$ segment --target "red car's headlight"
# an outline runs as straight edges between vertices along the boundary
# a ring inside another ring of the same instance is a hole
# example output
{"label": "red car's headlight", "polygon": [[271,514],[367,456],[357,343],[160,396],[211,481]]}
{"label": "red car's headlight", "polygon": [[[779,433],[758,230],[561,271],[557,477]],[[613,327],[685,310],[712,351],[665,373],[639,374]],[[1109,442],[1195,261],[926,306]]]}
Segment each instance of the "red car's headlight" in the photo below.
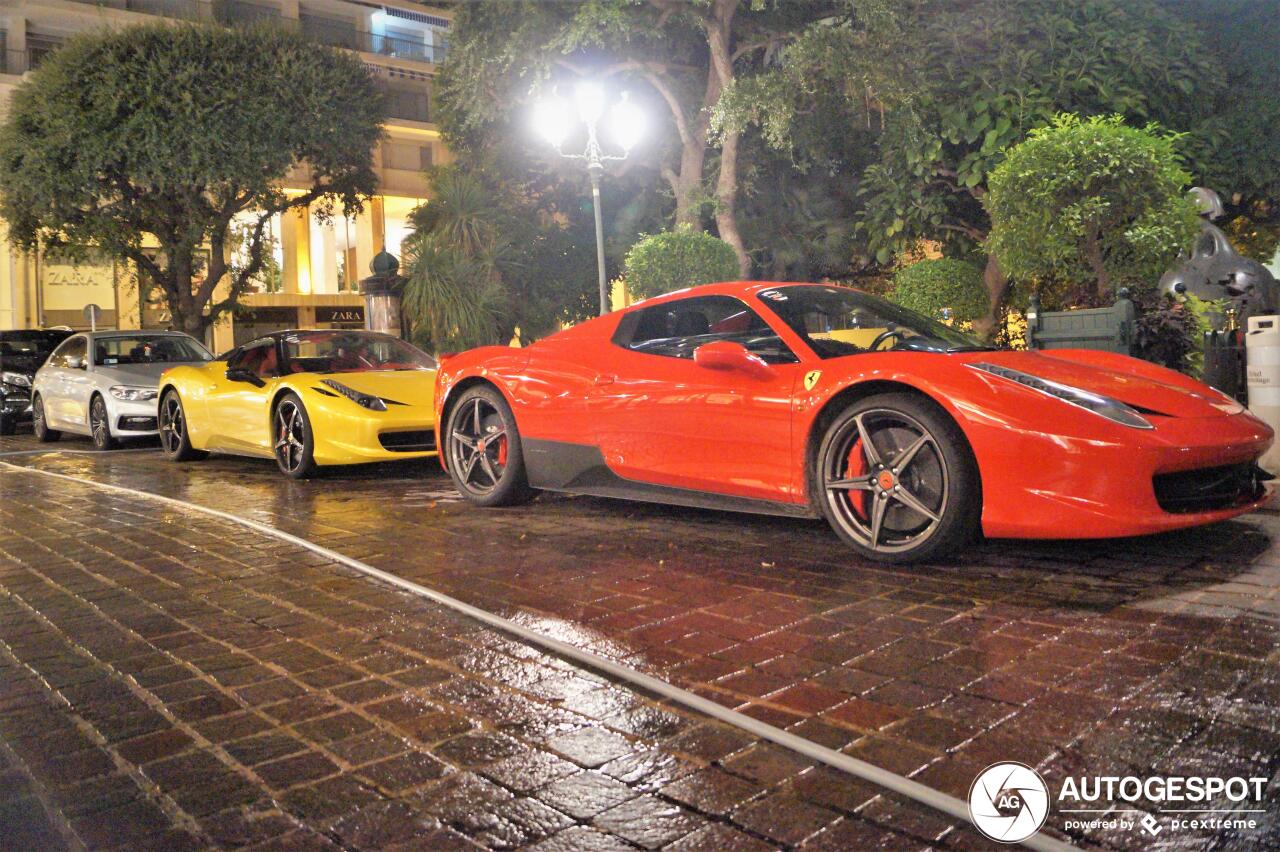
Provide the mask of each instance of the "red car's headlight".
{"label": "red car's headlight", "polygon": [[1116,399],[1055,382],[1003,366],[984,362],[967,364],[971,368],[1007,380],[1084,409],[1121,425],[1141,429],[1154,429],[1153,424],[1131,407]]}

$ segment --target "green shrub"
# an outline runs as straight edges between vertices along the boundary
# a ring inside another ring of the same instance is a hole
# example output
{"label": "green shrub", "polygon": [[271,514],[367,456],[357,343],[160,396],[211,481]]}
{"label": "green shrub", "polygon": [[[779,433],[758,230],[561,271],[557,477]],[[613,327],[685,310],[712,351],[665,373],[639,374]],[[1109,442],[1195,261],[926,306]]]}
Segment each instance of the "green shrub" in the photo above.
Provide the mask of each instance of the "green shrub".
{"label": "green shrub", "polygon": [[735,280],[740,277],[736,255],[729,244],[711,235],[686,229],[644,236],[628,251],[624,263],[624,278],[629,292],[636,298],[648,298],[683,288],[716,282]]}
{"label": "green shrub", "polygon": [[992,223],[987,245],[1006,273],[1023,286],[1020,291],[1039,290],[1044,307],[1109,304],[1119,286],[1139,287],[1153,283],[1192,242],[1199,229],[1198,215],[1184,191],[1190,180],[1176,149],[1178,135],[1164,133],[1152,124],[1144,128],[1127,127],[1119,116],[1082,118],[1059,114],[1052,126],[1033,130],[1026,140],[1008,149],[1005,159],[989,174],[988,193],[983,201]]}
{"label": "green shrub", "polygon": [[973,264],[950,258],[940,258],[915,262],[898,270],[894,277],[894,286],[888,297],[890,301],[934,319],[942,318],[944,309],[950,309],[952,318],[958,322],[972,322],[988,315],[989,301],[981,270]]}

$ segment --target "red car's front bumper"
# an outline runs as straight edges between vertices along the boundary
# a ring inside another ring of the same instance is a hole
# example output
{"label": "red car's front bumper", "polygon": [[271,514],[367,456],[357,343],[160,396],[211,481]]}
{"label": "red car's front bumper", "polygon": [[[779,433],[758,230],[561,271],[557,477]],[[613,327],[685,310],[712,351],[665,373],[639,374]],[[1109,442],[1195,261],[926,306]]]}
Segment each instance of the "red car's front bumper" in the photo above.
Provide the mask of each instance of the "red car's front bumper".
{"label": "red car's front bumper", "polygon": [[[1265,504],[1272,495],[1244,492],[1232,501],[1205,510],[1167,511],[1156,498],[1156,475],[1250,465],[1271,445],[1272,432],[1265,424],[1247,414],[1207,418],[1161,418],[1154,430],[1143,432],[1113,427],[1105,431],[1114,438],[1085,438],[1020,429],[987,436],[980,426],[973,442],[984,474],[983,532],[990,537],[1027,538],[1101,538],[1148,534],[1201,525],[1231,518]],[[1000,470],[1000,477],[988,476],[988,472]]]}

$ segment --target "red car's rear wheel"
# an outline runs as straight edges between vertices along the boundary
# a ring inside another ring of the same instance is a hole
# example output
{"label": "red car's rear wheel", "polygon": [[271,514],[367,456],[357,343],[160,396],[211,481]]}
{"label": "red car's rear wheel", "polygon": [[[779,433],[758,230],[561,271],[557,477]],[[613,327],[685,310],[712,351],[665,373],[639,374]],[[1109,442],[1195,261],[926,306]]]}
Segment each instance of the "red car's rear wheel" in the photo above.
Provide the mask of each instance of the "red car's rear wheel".
{"label": "red car's rear wheel", "polygon": [[502,394],[490,386],[480,385],[466,390],[450,410],[445,431],[447,468],[458,490],[471,502],[483,506],[511,505],[527,500],[532,494],[525,473],[520,438],[511,409]]}
{"label": "red car's rear wheel", "polygon": [[951,420],[930,401],[908,394],[883,394],[860,400],[841,412],[829,426],[819,451],[815,478],[823,514],[841,537],[873,560],[901,562],[914,561],[949,552],[969,541],[976,532],[980,511],[980,490],[977,468],[964,436]]}

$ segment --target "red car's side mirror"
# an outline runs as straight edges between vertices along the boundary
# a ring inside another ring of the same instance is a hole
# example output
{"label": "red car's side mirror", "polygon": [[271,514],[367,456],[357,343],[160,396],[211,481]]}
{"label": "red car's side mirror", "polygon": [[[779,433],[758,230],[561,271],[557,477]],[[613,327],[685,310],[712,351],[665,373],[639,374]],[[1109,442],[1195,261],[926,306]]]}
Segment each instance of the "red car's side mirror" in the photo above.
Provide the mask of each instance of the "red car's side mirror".
{"label": "red car's side mirror", "polygon": [[772,373],[767,363],[738,343],[730,341],[716,341],[701,345],[694,350],[694,362],[705,368],[717,370],[734,370],[744,372],[757,377],[765,377]]}

